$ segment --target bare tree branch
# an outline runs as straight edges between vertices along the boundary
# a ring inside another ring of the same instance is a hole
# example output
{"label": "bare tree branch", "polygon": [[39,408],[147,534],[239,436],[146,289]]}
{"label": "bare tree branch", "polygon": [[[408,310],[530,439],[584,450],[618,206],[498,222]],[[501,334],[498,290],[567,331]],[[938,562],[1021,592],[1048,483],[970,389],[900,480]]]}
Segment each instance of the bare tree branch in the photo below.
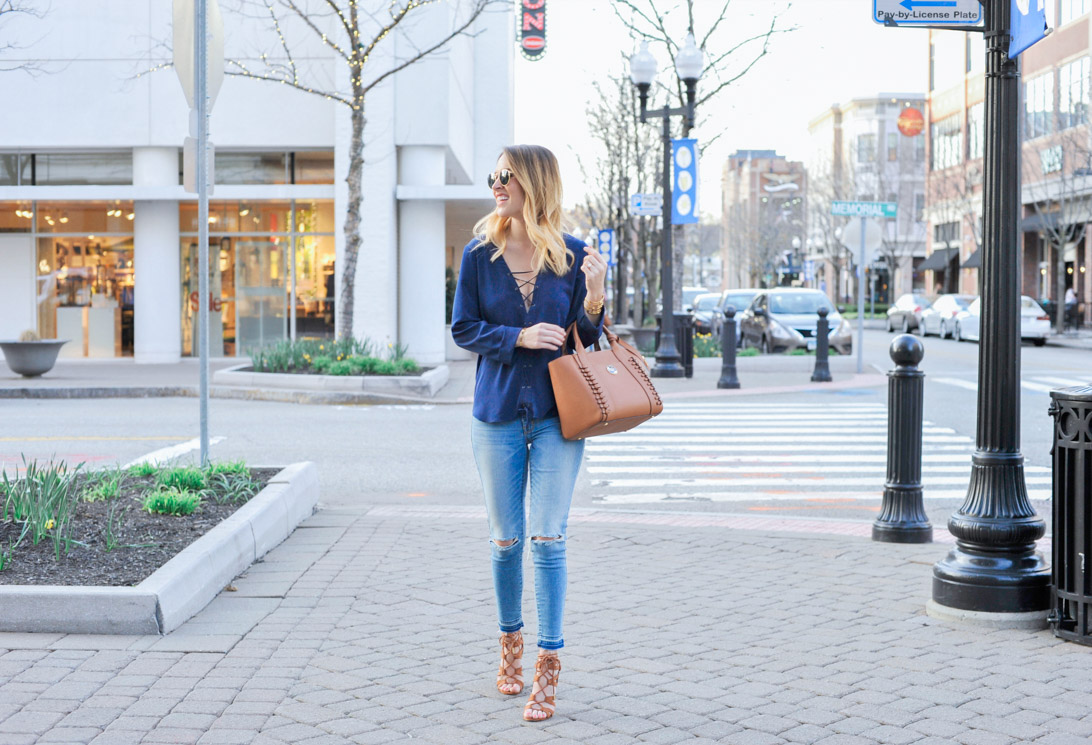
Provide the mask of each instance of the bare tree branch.
{"label": "bare tree branch", "polygon": [[[0,41],[5,35],[5,27],[10,22],[21,16],[36,18],[43,18],[49,10],[48,4],[44,7],[38,2],[39,7],[34,7],[32,0],[0,0]],[[5,61],[5,56],[17,50],[25,49],[28,47],[12,42],[0,42],[0,72],[7,72],[20,70],[35,77],[45,71],[41,64],[35,61],[23,60],[9,62]]]}

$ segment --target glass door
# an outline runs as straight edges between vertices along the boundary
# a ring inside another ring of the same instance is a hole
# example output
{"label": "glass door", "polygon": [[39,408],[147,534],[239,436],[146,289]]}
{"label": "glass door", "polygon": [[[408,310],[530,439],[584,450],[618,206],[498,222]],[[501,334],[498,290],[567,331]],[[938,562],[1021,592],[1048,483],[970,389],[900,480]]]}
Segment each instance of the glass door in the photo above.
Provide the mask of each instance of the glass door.
{"label": "glass door", "polygon": [[234,238],[235,267],[234,275],[236,339],[236,354],[246,354],[287,338],[288,299],[286,289],[285,253],[287,238],[275,237]]}

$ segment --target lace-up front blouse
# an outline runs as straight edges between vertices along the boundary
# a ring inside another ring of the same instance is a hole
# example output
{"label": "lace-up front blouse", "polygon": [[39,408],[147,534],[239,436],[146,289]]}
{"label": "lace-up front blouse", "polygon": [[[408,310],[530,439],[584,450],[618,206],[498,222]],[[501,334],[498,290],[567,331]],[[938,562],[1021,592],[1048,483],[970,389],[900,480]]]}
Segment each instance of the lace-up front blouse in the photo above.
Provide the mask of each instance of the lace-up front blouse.
{"label": "lace-up front blouse", "polygon": [[[531,349],[516,346],[516,339],[522,329],[545,321],[565,329],[576,320],[581,341],[586,346],[593,344],[602,332],[603,315],[593,324],[582,307],[587,293],[584,275],[580,268],[585,255],[583,241],[565,234],[565,245],[575,259],[567,274],[559,277],[545,266],[534,280],[525,274],[513,275],[503,257],[490,261],[494,245],[473,240],[464,249],[452,313],[452,337],[459,346],[478,354],[473,411],[474,417],[485,422],[513,421],[523,413],[534,419],[557,415],[547,364],[561,355],[561,350]],[[535,283],[527,306],[520,287],[529,281]]]}

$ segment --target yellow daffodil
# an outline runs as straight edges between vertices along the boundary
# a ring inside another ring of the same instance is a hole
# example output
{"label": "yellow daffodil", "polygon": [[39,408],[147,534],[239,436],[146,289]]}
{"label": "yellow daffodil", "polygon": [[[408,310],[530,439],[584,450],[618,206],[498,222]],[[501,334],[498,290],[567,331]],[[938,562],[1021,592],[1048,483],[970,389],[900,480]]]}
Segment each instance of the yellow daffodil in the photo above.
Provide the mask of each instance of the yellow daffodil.
{"label": "yellow daffodil", "polygon": [[45,529],[48,530],[52,530],[55,526],[55,521],[52,519],[50,519],[46,521],[45,525]]}

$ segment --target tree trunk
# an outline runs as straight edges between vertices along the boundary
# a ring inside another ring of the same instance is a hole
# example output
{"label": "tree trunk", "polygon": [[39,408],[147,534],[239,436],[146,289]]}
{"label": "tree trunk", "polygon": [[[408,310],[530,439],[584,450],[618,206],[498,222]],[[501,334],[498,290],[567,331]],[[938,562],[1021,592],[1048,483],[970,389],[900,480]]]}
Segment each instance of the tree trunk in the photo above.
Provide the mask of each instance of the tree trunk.
{"label": "tree trunk", "polygon": [[1056,333],[1060,335],[1065,331],[1066,312],[1065,301],[1066,280],[1065,259],[1065,244],[1064,238],[1054,246],[1056,253],[1056,291],[1055,303],[1056,307],[1055,326]]}
{"label": "tree trunk", "polygon": [[363,105],[351,111],[351,125],[350,160],[347,181],[349,191],[345,225],[345,245],[342,272],[341,290],[338,302],[338,337],[343,340],[352,338],[355,300],[355,281],[357,264],[362,240],[360,232],[361,219],[363,156],[363,136],[365,121]]}

